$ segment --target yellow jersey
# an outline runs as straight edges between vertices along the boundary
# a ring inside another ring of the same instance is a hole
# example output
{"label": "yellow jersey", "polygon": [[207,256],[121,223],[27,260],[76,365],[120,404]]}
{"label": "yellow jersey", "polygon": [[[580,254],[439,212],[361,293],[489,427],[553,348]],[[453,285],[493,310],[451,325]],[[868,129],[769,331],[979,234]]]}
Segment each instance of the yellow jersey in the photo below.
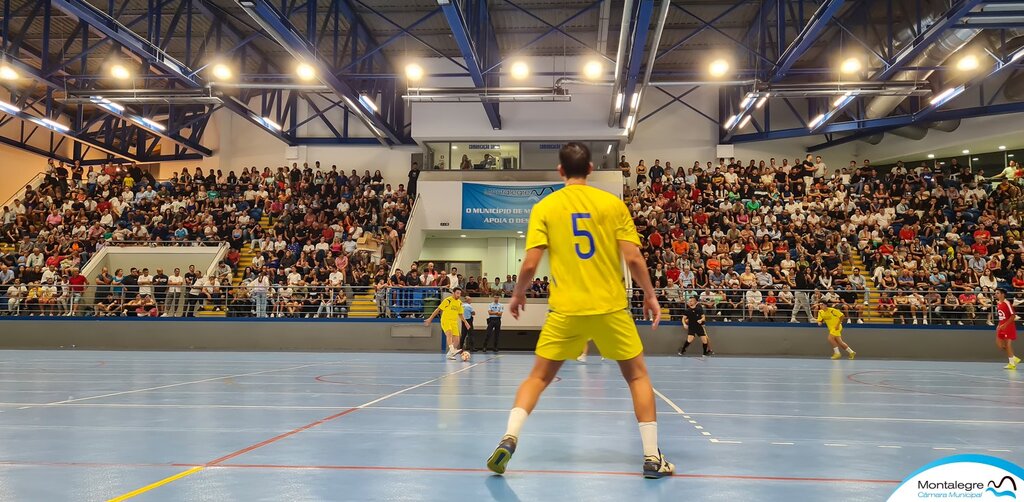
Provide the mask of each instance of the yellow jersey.
{"label": "yellow jersey", "polygon": [[817,317],[817,322],[822,322],[827,326],[830,333],[837,333],[842,331],[842,320],[844,315],[840,310],[830,307],[826,307],[819,310]]}
{"label": "yellow jersey", "polygon": [[463,306],[461,300],[454,299],[454,296],[449,296],[440,303],[438,308],[441,310],[441,317],[442,321],[457,321],[463,314]]}
{"label": "yellow jersey", "polygon": [[627,309],[627,301],[623,271],[623,259],[620,252],[618,241],[625,241],[640,246],[640,240],[631,216],[623,201],[607,191],[584,185],[569,185],[544,198],[533,207],[530,216],[525,249],[546,247],[549,253],[552,278],[550,289],[549,307],[551,311],[570,316],[599,315]]}

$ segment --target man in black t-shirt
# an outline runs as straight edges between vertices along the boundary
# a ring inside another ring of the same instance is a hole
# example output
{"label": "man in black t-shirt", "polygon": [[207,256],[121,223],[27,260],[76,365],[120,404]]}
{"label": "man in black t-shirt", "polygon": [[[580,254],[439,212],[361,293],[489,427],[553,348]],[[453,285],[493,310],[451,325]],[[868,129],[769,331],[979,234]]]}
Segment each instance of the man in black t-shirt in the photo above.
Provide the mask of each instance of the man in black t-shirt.
{"label": "man in black t-shirt", "polygon": [[683,356],[689,345],[694,341],[695,337],[700,336],[703,347],[703,356],[714,355],[714,352],[710,348],[709,339],[705,328],[706,318],[703,307],[699,305],[695,296],[691,296],[687,301],[686,307],[682,311],[683,324],[687,331],[687,337],[684,344],[677,353],[679,356]]}

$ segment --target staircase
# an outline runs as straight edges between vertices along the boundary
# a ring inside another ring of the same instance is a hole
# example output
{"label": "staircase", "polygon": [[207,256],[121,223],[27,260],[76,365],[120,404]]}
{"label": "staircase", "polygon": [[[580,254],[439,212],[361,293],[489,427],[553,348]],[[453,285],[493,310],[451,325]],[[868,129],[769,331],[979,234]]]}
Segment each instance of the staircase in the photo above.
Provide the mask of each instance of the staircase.
{"label": "staircase", "polygon": [[359,294],[354,294],[349,303],[349,318],[376,318],[378,314],[378,310],[374,300],[374,296],[373,291]]}
{"label": "staircase", "polygon": [[[259,254],[259,250],[253,247],[251,242],[244,244],[240,252],[240,258],[235,270],[234,276],[232,279],[232,285],[239,286],[244,278],[244,270],[251,265],[255,257]],[[259,221],[259,225],[264,231],[265,235],[268,235],[273,226],[268,215],[264,214]]]}
{"label": "staircase", "polygon": [[885,316],[878,311],[878,303],[881,295],[875,286],[873,281],[868,274],[858,250],[853,248],[850,259],[843,263],[843,267],[844,275],[848,277],[854,275],[853,269],[858,267],[861,271],[860,275],[865,279],[868,291],[868,299],[869,303],[864,310],[863,318],[865,323],[882,324],[892,324],[892,318]]}

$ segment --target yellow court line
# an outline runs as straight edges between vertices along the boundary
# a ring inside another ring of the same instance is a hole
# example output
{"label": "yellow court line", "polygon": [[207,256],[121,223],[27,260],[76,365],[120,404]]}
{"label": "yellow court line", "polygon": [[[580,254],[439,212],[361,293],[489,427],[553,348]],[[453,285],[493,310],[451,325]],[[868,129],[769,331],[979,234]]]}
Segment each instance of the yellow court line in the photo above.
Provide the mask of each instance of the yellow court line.
{"label": "yellow court line", "polygon": [[204,466],[197,466],[187,470],[145,486],[109,500],[108,502],[121,502],[135,497],[149,491],[200,471],[204,469]]}

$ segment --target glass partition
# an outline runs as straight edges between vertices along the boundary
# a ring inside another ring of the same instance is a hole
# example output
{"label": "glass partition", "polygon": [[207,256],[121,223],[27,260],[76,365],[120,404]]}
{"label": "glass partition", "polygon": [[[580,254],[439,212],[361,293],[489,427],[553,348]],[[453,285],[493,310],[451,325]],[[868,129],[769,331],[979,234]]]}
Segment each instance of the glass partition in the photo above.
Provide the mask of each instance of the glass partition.
{"label": "glass partition", "polygon": [[[428,169],[441,170],[549,170],[558,164],[558,151],[567,141],[554,140],[548,141],[513,142],[489,141],[431,142],[425,143],[424,162]],[[617,169],[619,150],[618,140],[597,140],[595,141],[580,141],[590,148],[595,169]]]}

